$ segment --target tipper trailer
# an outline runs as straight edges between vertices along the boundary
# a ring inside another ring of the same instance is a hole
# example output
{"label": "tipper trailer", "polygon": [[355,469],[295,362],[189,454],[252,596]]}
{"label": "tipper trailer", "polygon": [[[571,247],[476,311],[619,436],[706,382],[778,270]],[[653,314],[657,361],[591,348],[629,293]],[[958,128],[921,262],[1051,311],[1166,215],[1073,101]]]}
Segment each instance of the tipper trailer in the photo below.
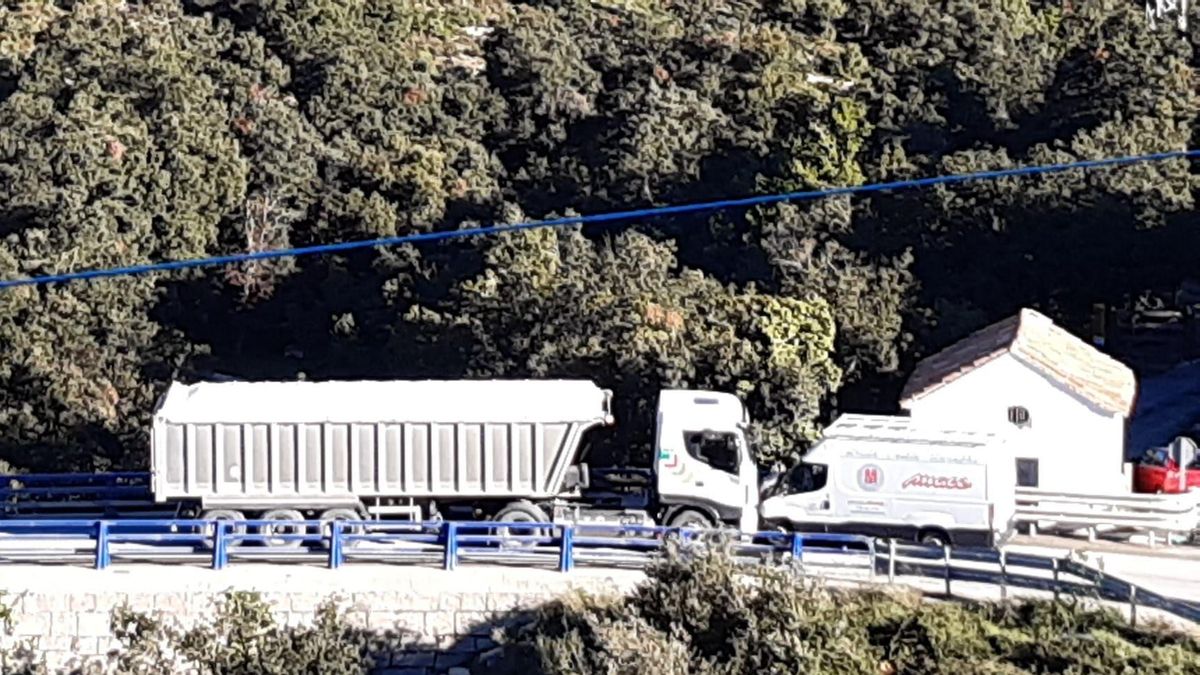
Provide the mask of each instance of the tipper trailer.
{"label": "tipper trailer", "polygon": [[490,519],[503,522],[580,522],[704,527],[730,525],[749,532],[757,529],[758,471],[747,446],[745,408],[737,397],[718,392],[663,390],[658,397],[654,466],[640,491],[599,493],[591,488],[590,472],[581,455],[587,431],[613,422],[610,392],[584,380],[457,380],[453,381],[210,382],[187,385],[174,382],[160,400],[153,418],[151,467],[154,501],[178,505],[182,513],[212,520],[320,521],[378,519]]}

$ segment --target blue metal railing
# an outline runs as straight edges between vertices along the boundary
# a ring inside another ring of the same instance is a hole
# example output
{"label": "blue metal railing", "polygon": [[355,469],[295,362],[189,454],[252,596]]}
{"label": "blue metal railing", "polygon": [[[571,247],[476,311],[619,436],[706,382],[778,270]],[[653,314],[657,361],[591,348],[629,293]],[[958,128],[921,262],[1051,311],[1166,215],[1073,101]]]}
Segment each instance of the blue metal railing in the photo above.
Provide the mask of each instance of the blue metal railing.
{"label": "blue metal railing", "polygon": [[32,488],[51,486],[52,487],[79,486],[96,486],[130,484],[150,484],[151,472],[110,472],[108,473],[66,473],[26,474],[8,474],[0,475],[0,485],[10,485],[15,483]]}
{"label": "blue metal railing", "polygon": [[0,518],[17,518],[26,519],[41,518],[60,519],[134,517],[171,517],[176,515],[177,506],[155,502],[151,488],[151,475],[146,472],[117,472],[101,474],[74,473],[62,474],[32,474],[0,475]]}
{"label": "blue metal railing", "polygon": [[[586,524],[566,525],[544,522],[443,521],[439,522],[227,520],[32,520],[0,520],[0,531],[10,535],[7,541],[91,541],[94,568],[105,569],[114,563],[114,544],[139,544],[154,547],[190,547],[204,549],[213,569],[224,569],[236,555],[266,553],[294,555],[304,544],[317,545],[330,568],[339,568],[354,558],[379,559],[381,550],[363,552],[362,543],[406,545],[426,554],[434,552],[444,569],[455,570],[465,558],[487,555],[496,560],[499,552],[521,563],[541,563],[567,573],[576,567],[581,555],[597,562],[632,553],[653,553],[660,550],[673,538],[686,542],[713,535],[717,531],[641,526],[622,527],[622,536],[595,536],[596,531],[612,532],[613,525]],[[798,561],[814,547],[828,553],[854,553],[874,555],[874,540],[865,536],[838,534],[761,532],[750,535],[736,534],[735,550],[740,555],[768,555],[789,554]]]}
{"label": "blue metal railing", "polygon": [[[762,560],[788,557],[802,564],[811,553],[848,554],[868,563],[871,578],[884,571],[889,582],[898,574],[942,578],[949,596],[952,581],[999,585],[1004,598],[1007,586],[1094,596],[1129,604],[1134,615],[1138,605],[1157,608],[1200,623],[1200,604],[1161,595],[1067,559],[986,549],[919,546],[891,541],[879,543],[872,537],[849,534],[761,532],[752,534],[644,526],[621,526],[619,536],[597,536],[596,532],[613,532],[614,525],[535,522],[447,521],[431,522],[377,521],[180,520],[0,519],[0,533],[9,535],[4,541],[88,541],[88,546],[67,556],[89,560],[96,569],[106,569],[121,559],[181,561],[173,548],[186,547],[185,561],[203,561],[218,571],[240,558],[323,560],[328,567],[336,570],[355,560],[379,562],[407,558],[453,570],[470,561],[540,567],[569,572],[582,563],[611,567],[643,563],[673,540],[700,542],[711,536],[728,537],[736,556]],[[45,545],[23,559],[34,562],[60,561],[65,554]],[[7,545],[0,549],[0,559],[22,558]],[[147,546],[138,554],[119,548],[132,543]],[[319,551],[300,551],[305,544],[315,545]],[[383,544],[381,548],[367,549],[367,543]],[[1027,572],[1052,573],[1049,577],[1032,575]],[[147,556],[147,550],[168,554]]]}

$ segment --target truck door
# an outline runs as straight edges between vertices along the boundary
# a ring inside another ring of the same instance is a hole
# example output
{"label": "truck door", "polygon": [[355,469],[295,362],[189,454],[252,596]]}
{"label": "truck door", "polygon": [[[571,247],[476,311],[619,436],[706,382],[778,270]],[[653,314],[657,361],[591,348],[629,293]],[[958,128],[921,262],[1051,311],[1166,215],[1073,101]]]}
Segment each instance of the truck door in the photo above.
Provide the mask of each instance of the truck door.
{"label": "truck door", "polygon": [[738,434],[732,432],[683,427],[672,429],[664,425],[659,440],[659,456],[656,468],[660,496],[666,502],[686,503],[691,502],[705,503],[721,510],[742,510],[747,500],[741,477],[742,462]]}

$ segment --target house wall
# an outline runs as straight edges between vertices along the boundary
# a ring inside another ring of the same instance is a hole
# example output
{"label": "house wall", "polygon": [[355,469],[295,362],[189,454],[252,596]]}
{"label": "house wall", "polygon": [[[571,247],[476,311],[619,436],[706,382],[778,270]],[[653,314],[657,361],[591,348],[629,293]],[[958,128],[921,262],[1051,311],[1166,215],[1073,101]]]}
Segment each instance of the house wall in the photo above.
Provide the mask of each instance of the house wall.
{"label": "house wall", "polygon": [[[1038,459],[1039,488],[1056,491],[1113,494],[1130,493],[1131,473],[1124,464],[1125,421],[1123,416],[1109,414],[1082,400],[1054,381],[1042,375],[1011,354],[1005,354],[905,406],[914,419],[933,422],[953,428],[964,426],[992,428],[1008,431],[1017,457]],[[1021,405],[1028,410],[1031,424],[1025,428],[1018,428],[1008,422],[1008,408]]]}

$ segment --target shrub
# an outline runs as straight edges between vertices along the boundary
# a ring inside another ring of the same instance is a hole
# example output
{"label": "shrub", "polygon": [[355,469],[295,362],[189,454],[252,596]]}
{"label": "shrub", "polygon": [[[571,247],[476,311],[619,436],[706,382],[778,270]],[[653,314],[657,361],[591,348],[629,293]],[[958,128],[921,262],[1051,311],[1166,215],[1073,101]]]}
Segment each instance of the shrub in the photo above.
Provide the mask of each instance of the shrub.
{"label": "shrub", "polygon": [[[1200,640],[1151,623],[1131,628],[1117,612],[1088,608],[1077,600],[988,603],[929,602],[916,593],[877,589],[835,589],[782,567],[742,567],[718,550],[673,552],[650,569],[647,581],[628,597],[569,596],[544,605],[500,636],[501,648],[479,658],[481,671],[496,675],[757,675],[762,674],[865,675],[1019,675],[1023,673],[1134,673],[1151,675],[1200,672]],[[377,656],[394,650],[393,636],[371,634],[350,625],[333,602],[322,604],[310,626],[280,626],[268,605],[255,593],[232,593],[222,597],[211,620],[185,630],[122,607],[113,612],[112,627],[123,646],[108,669],[95,662],[79,667],[78,674],[145,675],[187,671],[215,675],[342,675],[371,672]],[[18,648],[0,652],[0,673],[19,675],[44,675],[48,672],[31,651]],[[0,622],[9,615],[0,601]]]}
{"label": "shrub", "polygon": [[834,589],[777,567],[742,568],[721,553],[712,551],[685,556],[675,553],[651,569],[648,580],[630,597],[621,599],[571,598],[544,606],[531,624],[509,634],[506,649],[531,652],[547,675],[607,675],[642,671],[718,675],[777,673],[912,675],[973,673],[1005,675],[1024,673],[1129,673],[1200,672],[1200,642],[1160,626],[1129,627],[1117,612],[1088,608],[1076,600],[993,603],[930,602],[913,593]]}

